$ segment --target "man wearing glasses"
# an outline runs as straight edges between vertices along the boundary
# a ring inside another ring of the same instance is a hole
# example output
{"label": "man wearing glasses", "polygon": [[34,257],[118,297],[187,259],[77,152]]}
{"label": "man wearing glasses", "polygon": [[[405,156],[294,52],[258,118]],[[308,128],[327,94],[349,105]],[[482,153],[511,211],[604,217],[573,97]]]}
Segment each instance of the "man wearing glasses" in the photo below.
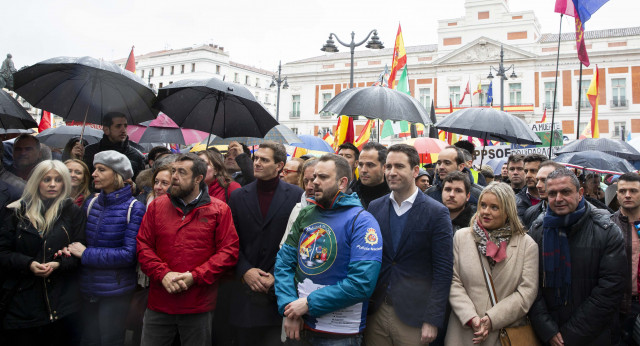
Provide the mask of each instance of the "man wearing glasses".
{"label": "man wearing glasses", "polygon": [[294,185],[299,185],[299,178],[302,171],[302,167],[304,160],[297,158],[292,158],[286,163],[283,169],[280,174],[280,179],[287,183]]}
{"label": "man wearing glasses", "polygon": [[611,217],[612,221],[617,224],[622,231],[625,242],[625,248],[627,256],[627,284],[622,302],[620,308],[620,317],[622,338],[623,344],[635,344],[632,339],[632,334],[634,322],[637,316],[640,312],[640,305],[638,301],[638,265],[640,252],[640,177],[637,173],[626,173],[618,179],[617,197],[620,207]]}

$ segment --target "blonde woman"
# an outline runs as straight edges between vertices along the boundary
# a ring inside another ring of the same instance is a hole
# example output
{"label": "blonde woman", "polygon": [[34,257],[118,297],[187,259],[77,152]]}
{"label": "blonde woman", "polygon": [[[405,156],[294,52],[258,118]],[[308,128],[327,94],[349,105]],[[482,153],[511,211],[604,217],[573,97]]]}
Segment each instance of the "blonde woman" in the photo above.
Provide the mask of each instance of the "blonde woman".
{"label": "blonde woman", "polygon": [[[517,215],[515,197],[510,186],[500,182],[493,182],[484,189],[479,197],[478,210],[471,220],[470,227],[455,232],[453,243],[454,257],[454,270],[449,300],[452,308],[445,341],[445,345],[500,345],[499,330],[505,327],[526,325],[526,314],[536,298],[538,283],[538,247],[534,240],[528,236]],[[497,304],[492,306],[483,271],[483,266],[492,277],[496,293]]]}
{"label": "blonde woman", "polygon": [[89,186],[90,182],[90,173],[88,167],[82,160],[76,159],[69,159],[64,162],[69,171],[71,180],[71,194],[70,196],[79,207],[82,207],[85,200],[90,194]]}
{"label": "blonde woman", "polygon": [[61,161],[46,160],[36,166],[28,180],[21,198],[8,206],[6,220],[0,232],[0,266],[5,278],[3,288],[14,293],[10,299],[3,325],[5,336],[9,339],[2,342],[7,345],[75,345],[79,343],[77,316],[81,306],[78,276],[80,260],[75,257],[63,254],[63,250],[72,242],[85,243],[85,216],[69,197],[71,186],[69,171]]}

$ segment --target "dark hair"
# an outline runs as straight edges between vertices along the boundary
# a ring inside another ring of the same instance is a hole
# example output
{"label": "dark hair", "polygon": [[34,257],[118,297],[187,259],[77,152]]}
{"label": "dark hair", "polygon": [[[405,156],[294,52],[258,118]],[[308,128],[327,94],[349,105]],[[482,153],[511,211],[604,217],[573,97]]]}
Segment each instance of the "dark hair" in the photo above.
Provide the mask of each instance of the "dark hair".
{"label": "dark hair", "polygon": [[618,181],[637,182],[640,182],[640,175],[634,172],[628,172],[630,173],[625,173],[618,178]]}
{"label": "dark hair", "polygon": [[125,118],[126,120],[126,115],[122,113],[116,112],[110,112],[103,116],[102,121],[102,126],[109,127],[113,124],[113,119],[118,118]]}
{"label": "dark hair", "polygon": [[575,187],[577,192],[580,188],[580,183],[577,178],[575,174],[568,169],[564,167],[555,170],[548,175],[546,179],[546,184],[548,184],[549,180],[567,177],[571,180],[571,182]]}
{"label": "dark hair", "polygon": [[350,182],[352,178],[352,171],[347,160],[343,157],[336,154],[325,154],[319,158],[318,162],[326,162],[333,161],[336,167],[336,181],[337,181],[346,176]]}
{"label": "dark hair", "polygon": [[510,165],[510,163],[516,163],[524,161],[524,156],[519,154],[514,154],[510,156],[509,155],[507,162],[507,167],[511,166]]}
{"label": "dark hair", "polygon": [[251,151],[246,144],[242,143],[238,143],[242,146],[243,152],[244,153],[250,156],[251,156]]}
{"label": "dark hair", "polygon": [[475,145],[471,142],[467,140],[460,140],[453,144],[453,145],[461,149],[465,150],[470,154],[472,159],[475,151]]}
{"label": "dark hair", "polygon": [[467,174],[459,171],[453,171],[448,173],[445,177],[442,182],[442,186],[444,189],[445,184],[448,182],[458,181],[462,181],[464,185],[465,189],[465,193],[469,194],[471,186],[469,178]]}
{"label": "dark hair", "polygon": [[387,152],[387,148],[382,145],[382,144],[375,142],[367,142],[364,146],[360,152],[361,153],[365,151],[372,150],[376,150],[378,153],[378,160],[382,166],[386,163]]}
{"label": "dark hair", "polygon": [[273,152],[273,157],[274,161],[276,164],[280,162],[286,163],[287,157],[286,149],[285,148],[283,144],[271,141],[267,141],[265,142],[260,144],[258,148],[264,148],[271,149]]}
{"label": "dark hair", "polygon": [[452,149],[456,151],[456,163],[457,165],[464,164],[466,161],[464,155],[463,149],[460,148],[453,145],[449,145],[443,149]]}
{"label": "dark hair", "polygon": [[27,139],[30,139],[36,142],[36,146],[38,149],[39,151],[40,147],[40,142],[38,138],[30,134],[23,133],[16,137],[16,138],[14,141],[14,146],[15,146],[20,142]]}
{"label": "dark hair", "polygon": [[540,154],[535,153],[531,154],[530,154],[524,157],[524,163],[538,162],[541,163],[548,160],[548,157],[544,155]]}
{"label": "dark hair", "polygon": [[360,152],[358,148],[353,144],[348,142],[345,142],[339,146],[337,152],[338,153],[343,149],[352,150],[355,154],[355,159],[358,160],[359,158]]}
{"label": "dark hair", "polygon": [[157,146],[152,148],[151,149],[147,154],[147,158],[150,162],[151,160],[155,161],[156,157],[162,154],[170,154],[171,152],[169,149],[163,146]]}
{"label": "dark hair", "polygon": [[554,171],[556,169],[564,168],[564,166],[552,160],[546,160],[540,163],[539,169],[544,168],[542,167],[550,166],[554,167]]}
{"label": "dark hair", "polygon": [[197,153],[197,156],[204,155],[211,164],[216,171],[216,178],[222,187],[227,187],[232,180],[231,176],[225,168],[224,163],[222,156],[219,152],[217,153],[207,149]]}
{"label": "dark hair", "polygon": [[412,168],[419,165],[420,162],[419,155],[415,147],[405,144],[395,144],[388,148],[388,153],[395,152],[403,153],[408,156],[408,161],[410,165],[410,168]]}
{"label": "dark hair", "polygon": [[204,176],[206,176],[207,167],[207,163],[202,159],[193,153],[186,153],[177,155],[175,162],[190,161],[194,162],[191,169],[193,174],[193,178],[198,177],[196,176],[202,175],[204,180]]}
{"label": "dark hair", "polygon": [[[68,141],[63,149],[62,157],[62,161],[65,162],[70,159],[71,159],[71,151],[75,145],[76,143],[80,141],[80,137],[76,137],[72,138]],[[88,144],[88,142],[83,137],[82,141],[85,148]]]}

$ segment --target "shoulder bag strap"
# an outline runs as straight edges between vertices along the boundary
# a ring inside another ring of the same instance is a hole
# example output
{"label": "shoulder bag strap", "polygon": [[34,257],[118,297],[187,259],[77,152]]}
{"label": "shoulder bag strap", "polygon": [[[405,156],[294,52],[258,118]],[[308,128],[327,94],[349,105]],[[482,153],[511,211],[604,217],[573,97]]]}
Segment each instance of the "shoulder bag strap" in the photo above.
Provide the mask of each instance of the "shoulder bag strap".
{"label": "shoulder bag strap", "polygon": [[90,211],[91,210],[93,205],[97,199],[98,197],[96,196],[92,198],[88,205],[87,212],[87,218],[89,217]]}
{"label": "shoulder bag strap", "polygon": [[352,232],[351,234],[353,235],[355,228],[355,223],[359,215],[364,211],[365,211],[365,209],[361,209],[356,215],[352,223]]}
{"label": "shoulder bag strap", "polygon": [[133,205],[138,201],[134,198],[130,204],[128,209],[127,216],[127,226],[130,223],[131,209],[132,211]]}
{"label": "shoulder bag strap", "polygon": [[482,254],[481,254],[479,249],[478,248],[478,252],[480,263],[480,264],[483,270],[483,274],[489,295],[492,305],[493,306],[494,306],[498,303],[497,296],[493,282],[491,274],[487,271],[484,265],[482,258]]}

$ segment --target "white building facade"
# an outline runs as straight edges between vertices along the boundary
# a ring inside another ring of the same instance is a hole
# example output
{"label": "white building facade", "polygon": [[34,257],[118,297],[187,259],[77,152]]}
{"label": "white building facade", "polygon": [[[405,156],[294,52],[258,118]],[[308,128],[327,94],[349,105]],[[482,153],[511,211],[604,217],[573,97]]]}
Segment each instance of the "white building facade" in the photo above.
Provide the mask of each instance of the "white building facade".
{"label": "white building facade", "polygon": [[[490,66],[499,67],[501,46],[504,52],[504,67],[514,66],[506,74],[504,82],[504,110],[530,123],[541,121],[546,108],[547,122],[551,121],[554,105],[554,92],[558,46],[558,34],[542,34],[540,25],[533,11],[510,12],[507,0],[466,0],[464,17],[438,21],[438,43],[406,47],[410,89],[413,96],[427,108],[434,102],[439,120],[449,113],[450,99],[455,109],[486,104],[487,90],[492,81],[494,106],[500,106],[501,81],[494,70],[491,74],[496,78],[488,79]],[[580,133],[591,117],[591,108],[586,96],[595,66],[599,67],[600,79],[599,125],[601,138],[640,137],[640,27],[585,32],[586,43],[591,65],[584,68],[580,85],[580,65],[576,51],[575,34],[572,27],[561,37],[557,92],[555,96],[555,122],[562,125],[563,134],[570,139],[576,138],[578,109],[580,112]],[[322,107],[333,97],[349,86],[350,56],[347,48],[339,47],[342,51],[283,64],[283,76],[287,77],[290,88],[281,92],[280,121],[298,133],[318,135],[333,130],[336,124],[336,115],[321,114]],[[386,65],[391,66],[394,37],[386,37],[387,49],[356,51],[354,63],[354,82],[357,87],[369,86],[375,82]],[[480,86],[483,91],[474,96],[466,96],[462,105],[457,105],[468,83],[472,93]],[[356,137],[366,120],[361,119],[356,122]],[[579,89],[583,94],[578,102]]]}
{"label": "white building facade", "polygon": [[[201,79],[216,78],[241,85],[249,90],[260,103],[275,117],[276,109],[276,88],[271,88],[270,85],[272,80],[273,72],[231,61],[229,52],[225,51],[223,47],[211,44],[202,45],[174,50],[158,51],[136,56],[136,74],[143,79],[156,90],[179,80],[188,79]],[[123,58],[113,62],[124,68],[127,58]]]}

